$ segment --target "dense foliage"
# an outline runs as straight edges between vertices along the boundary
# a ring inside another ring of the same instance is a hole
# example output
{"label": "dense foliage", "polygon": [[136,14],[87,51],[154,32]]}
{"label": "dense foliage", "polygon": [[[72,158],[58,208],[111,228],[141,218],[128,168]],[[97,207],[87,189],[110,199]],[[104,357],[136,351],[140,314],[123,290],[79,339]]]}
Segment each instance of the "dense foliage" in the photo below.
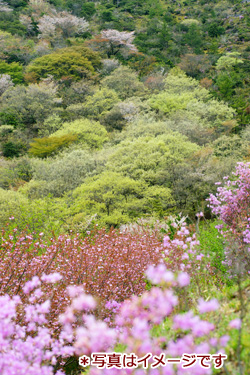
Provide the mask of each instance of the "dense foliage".
{"label": "dense foliage", "polygon": [[[107,2],[36,1],[3,3],[0,18],[0,59],[0,145],[2,154],[0,188],[19,191],[11,194],[20,210],[24,202],[35,207],[37,198],[41,207],[46,205],[45,200],[49,194],[55,213],[47,222],[64,221],[63,230],[78,228],[82,222],[85,228],[91,217],[109,227],[152,215],[159,218],[174,212],[184,212],[194,221],[196,211],[207,209],[205,201],[210,192],[215,192],[214,183],[232,171],[237,161],[249,159],[249,120],[248,83],[249,27],[247,2],[232,1],[224,2],[181,1],[177,4],[173,1],[142,2],[132,0]],[[118,182],[127,178],[128,193],[121,193]],[[13,213],[5,208],[1,220],[3,225]],[[69,178],[64,168],[66,159],[68,168],[74,170],[74,178]],[[52,165],[58,165],[57,176],[52,176]],[[62,216],[56,217],[56,208],[59,204],[60,210]],[[88,161],[78,157],[84,151]],[[6,192],[2,192],[3,205],[5,201]],[[104,197],[111,194],[110,203]],[[43,157],[44,163],[38,162]],[[1,21],[4,15],[6,22]]]}

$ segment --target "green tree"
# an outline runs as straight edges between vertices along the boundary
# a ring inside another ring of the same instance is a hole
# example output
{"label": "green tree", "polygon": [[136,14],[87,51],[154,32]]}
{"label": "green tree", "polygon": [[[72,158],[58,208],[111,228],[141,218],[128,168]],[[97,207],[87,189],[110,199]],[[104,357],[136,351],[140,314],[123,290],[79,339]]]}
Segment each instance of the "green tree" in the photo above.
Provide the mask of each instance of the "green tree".
{"label": "green tree", "polygon": [[136,73],[127,67],[121,66],[113,71],[111,74],[102,81],[104,87],[115,90],[121,99],[123,100],[129,97],[143,95],[145,88],[143,84],[139,81]]}
{"label": "green tree", "polygon": [[238,70],[239,65],[243,64],[243,60],[240,58],[240,54],[236,52],[231,52],[219,58],[216,64],[216,69],[217,73],[216,84],[218,86],[221,96],[229,101],[234,94],[236,86],[242,85],[242,77],[237,70]]}
{"label": "green tree", "polygon": [[82,44],[82,40],[74,39],[72,39],[71,42],[72,46],[70,47],[65,48],[61,48],[56,51],[58,53],[69,53],[73,52],[80,53],[82,57],[84,57],[90,61],[95,70],[100,69],[102,66],[102,61],[100,55],[96,52]]}
{"label": "green tree", "polygon": [[[199,81],[186,76],[185,73],[175,68],[170,73],[165,80],[165,90],[156,95],[151,96],[149,103],[153,109],[155,109],[161,114],[162,112],[168,114],[170,119],[174,119],[176,122],[184,118],[190,122],[199,122],[205,128],[223,128],[223,123],[232,120],[235,116],[235,110],[231,108],[225,103],[212,99],[208,90],[200,86]],[[180,127],[177,122],[177,127],[179,131]]]}
{"label": "green tree", "polygon": [[38,82],[41,78],[45,78],[52,75],[56,79],[72,80],[75,81],[80,80],[83,78],[91,78],[95,72],[93,67],[90,61],[77,52],[62,52],[60,53],[53,53],[49,55],[45,55],[36,59],[27,67],[27,71],[26,80],[29,81]]}
{"label": "green tree", "polygon": [[86,177],[89,177],[102,172],[105,164],[105,159],[103,160],[88,150],[77,149],[66,153],[66,151],[50,158],[44,159],[29,158],[32,168],[33,178],[29,183],[25,184],[21,191],[24,194],[30,198],[35,199],[50,194],[55,197],[62,197],[65,192],[72,190],[81,185]]}
{"label": "green tree", "polygon": [[14,143],[13,141],[9,141],[2,144],[2,153],[4,157],[10,158],[17,157],[20,155],[22,148],[22,144],[18,143]]}
{"label": "green tree", "polygon": [[162,211],[166,211],[169,206],[174,204],[169,189],[161,187],[153,189],[142,181],[136,181],[119,173],[107,171],[97,176],[85,180],[84,184],[74,191],[73,196],[75,200],[73,206],[74,211],[78,214],[82,212],[86,215],[92,215],[97,214],[100,222],[110,226],[111,225],[116,226],[127,222],[133,218],[142,216],[154,212],[157,214]]}
{"label": "green tree", "polygon": [[0,121],[4,124],[14,125],[16,128],[27,129],[31,132],[30,136],[37,133],[42,126],[44,119],[52,114],[57,109],[60,104],[60,100],[57,96],[57,88],[53,83],[43,82],[38,85],[36,84],[29,85],[28,87],[22,86],[18,86],[11,88],[4,93],[1,98],[0,111]]}
{"label": "green tree", "polygon": [[0,12],[0,29],[7,32],[12,34],[13,35],[17,35],[24,36],[26,33],[26,27],[20,23],[18,12]]}
{"label": "green tree", "polygon": [[66,206],[63,200],[59,199],[51,199],[51,198],[32,200],[28,198],[19,192],[11,190],[5,191],[7,190],[0,189],[0,226],[4,227],[9,220],[10,217],[14,217],[15,228],[19,230],[26,230],[32,232],[37,236],[41,231],[51,236],[51,232],[58,233],[62,231],[62,227],[66,213]]}
{"label": "green tree", "polygon": [[216,85],[218,86],[220,93],[222,97],[228,100],[229,99],[233,96],[235,85],[235,80],[231,79],[233,78],[227,74],[219,74],[217,77],[216,81]]}
{"label": "green tree", "polygon": [[94,14],[96,13],[95,4],[94,2],[88,2],[83,4],[82,3],[81,12],[81,16],[86,18],[88,20],[93,17]]}
{"label": "green tree", "polygon": [[67,108],[67,111],[70,117],[77,118],[84,116],[96,120],[98,120],[104,116],[119,100],[117,93],[113,90],[106,88],[101,88],[92,95],[87,96],[84,103],[72,105]]}
{"label": "green tree", "polygon": [[185,36],[184,35],[184,40],[189,46],[193,48],[194,52],[198,54],[202,52],[201,51],[203,44],[203,37],[202,32],[200,26],[194,23],[192,23],[188,29],[188,30]]}
{"label": "green tree", "polygon": [[183,110],[187,108],[188,103],[193,102],[199,100],[206,100],[209,96],[209,91],[204,88],[200,86],[198,81],[192,78],[186,76],[186,74],[178,68],[173,68],[170,72],[165,80],[165,90],[156,95],[152,95],[149,101],[151,107],[159,111],[166,113],[170,113],[175,112],[179,110]]}
{"label": "green tree", "polygon": [[54,136],[41,138],[37,138],[31,143],[30,144],[29,154],[40,158],[44,158],[52,155],[59,151],[68,146],[72,143],[76,141],[77,137],[77,135],[72,134],[68,134],[58,137]]}
{"label": "green tree", "polygon": [[22,67],[19,63],[15,62],[13,62],[9,64],[3,61],[0,61],[0,74],[7,74],[11,77],[12,81],[16,84],[20,84],[24,82],[23,68]]}
{"label": "green tree", "polygon": [[218,23],[215,22],[211,23],[208,27],[208,33],[210,37],[217,37],[225,33],[225,30],[223,26],[218,25]]}
{"label": "green tree", "polygon": [[149,185],[164,185],[169,186],[170,177],[174,169],[178,168],[178,164],[181,163],[199,149],[198,146],[188,141],[187,138],[178,133],[168,131],[168,133],[156,136],[141,136],[135,139],[134,138],[128,138],[112,149],[112,153],[109,158],[107,165],[108,170],[114,170],[136,180],[143,180]]}
{"label": "green tree", "polygon": [[227,70],[233,70],[234,68],[235,67],[244,62],[242,61],[244,60],[240,59],[240,53],[236,52],[230,52],[232,53],[228,53],[225,55],[220,57],[216,63],[216,70],[218,71],[226,69]]}
{"label": "green tree", "polygon": [[49,137],[61,137],[69,134],[73,134],[77,135],[77,139],[83,146],[84,144],[92,148],[100,148],[104,142],[108,140],[108,134],[105,128],[99,122],[91,121],[87,119],[79,119],[72,122],[66,122],[61,126],[62,127]]}

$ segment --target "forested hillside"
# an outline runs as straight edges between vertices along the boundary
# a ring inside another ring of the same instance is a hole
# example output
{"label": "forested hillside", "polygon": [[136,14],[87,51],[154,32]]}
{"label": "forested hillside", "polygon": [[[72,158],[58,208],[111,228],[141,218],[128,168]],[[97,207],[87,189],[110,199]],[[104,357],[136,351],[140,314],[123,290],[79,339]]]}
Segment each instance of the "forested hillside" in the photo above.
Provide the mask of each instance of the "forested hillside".
{"label": "forested hillside", "polygon": [[86,229],[94,223],[110,226],[118,226],[146,216],[161,218],[170,213],[183,213],[193,219],[197,211],[207,211],[205,200],[214,189],[214,183],[232,171],[237,161],[249,159],[250,120],[249,78],[250,30],[248,2],[238,1],[183,1],[178,4],[174,1],[109,1],[93,2],[71,1],[28,1],[11,0],[1,4],[0,21],[0,80],[1,188],[1,222],[5,223],[14,211],[19,226],[24,227],[30,221],[35,229]]}
{"label": "forested hillside", "polygon": [[[229,365],[214,371],[196,367],[185,372],[175,365],[165,372],[148,371],[149,375],[216,374],[248,375],[250,370],[249,329],[249,269],[250,118],[250,0],[97,0],[0,0],[0,226],[2,230],[0,265],[1,277],[0,298],[7,311],[17,311],[7,318],[16,322],[12,332],[22,332],[24,315],[13,296],[18,295],[30,313],[26,333],[40,352],[44,351],[41,327],[47,324],[55,348],[38,360],[27,360],[24,345],[20,363],[27,363],[17,371],[17,361],[10,372],[7,356],[0,351],[0,375],[100,374],[118,375],[117,369],[91,371],[70,365],[77,356],[105,350],[110,347],[117,351],[129,350],[142,356],[149,351],[158,354],[168,346],[159,342],[162,333],[171,347],[166,353],[174,357],[187,353],[208,353],[214,348],[224,353],[227,343],[228,323],[233,332],[228,353]],[[79,328],[90,342],[83,342],[74,330],[79,322],[78,315],[82,310],[92,311],[96,303],[90,296],[82,295],[78,286],[74,291],[66,286],[83,284],[86,292],[98,298],[99,307],[89,326],[86,322]],[[144,327],[135,325],[145,316],[142,311],[143,299],[153,302]],[[136,329],[147,336],[145,348],[136,342]],[[209,313],[214,327],[193,314],[192,307],[195,314]],[[103,342],[98,345],[90,332],[103,331]],[[200,338],[216,328],[216,336],[202,342]],[[43,300],[42,295],[54,299],[50,310]],[[123,338],[117,336],[117,326],[128,333]],[[15,346],[10,335],[5,344],[10,348]],[[142,374],[139,369],[127,371],[121,374]],[[41,314],[49,314],[48,320],[37,315],[41,308]],[[181,315],[186,310],[188,324]],[[132,324],[133,309],[137,322]],[[190,283],[188,293],[182,290]],[[124,303],[132,294],[135,298]],[[195,326],[203,327],[197,333]],[[160,313],[163,304],[167,309]]]}

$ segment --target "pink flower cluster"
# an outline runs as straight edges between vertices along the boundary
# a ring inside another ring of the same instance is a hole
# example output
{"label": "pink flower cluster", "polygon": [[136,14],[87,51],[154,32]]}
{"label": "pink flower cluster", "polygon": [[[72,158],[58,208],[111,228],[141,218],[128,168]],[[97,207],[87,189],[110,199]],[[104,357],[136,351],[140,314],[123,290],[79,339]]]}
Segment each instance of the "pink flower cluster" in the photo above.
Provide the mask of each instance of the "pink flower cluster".
{"label": "pink flower cluster", "polygon": [[[188,227],[183,222],[174,235],[165,236],[163,246],[158,234],[150,232],[136,236],[136,234],[99,231],[95,233],[90,233],[87,238],[61,236],[48,243],[41,238],[34,243],[32,235],[24,235],[14,239],[2,237],[2,249],[0,267],[2,274],[2,297],[0,297],[0,373],[4,375],[20,374],[35,375],[62,375],[63,358],[72,355],[90,355],[94,352],[114,351],[118,342],[127,353],[135,353],[139,358],[149,353],[159,355],[164,352],[167,357],[179,358],[182,354],[223,352],[223,347],[227,344],[228,336],[216,337],[214,324],[189,311],[179,314],[175,313],[179,302],[175,291],[188,285],[193,273],[199,269],[204,256],[197,251],[199,243]],[[177,364],[169,364],[162,368],[147,369],[150,375],[200,375],[211,374],[212,370],[195,365],[189,370]],[[111,375],[140,375],[146,372],[141,368],[120,370],[116,368],[106,369],[90,368],[89,375],[105,375],[106,371]],[[215,299],[206,302],[201,298],[198,302],[198,311],[202,314],[211,313],[220,307]],[[230,322],[230,328],[239,328],[241,323],[237,320]],[[20,297],[6,295],[13,288]],[[162,327],[157,336],[153,332],[158,326]],[[145,285],[150,285],[151,290],[145,291]],[[45,248],[46,252],[39,255]],[[98,304],[94,297],[98,297]],[[149,283],[145,279],[145,273]]]}
{"label": "pink flower cluster", "polygon": [[[217,338],[212,336],[212,333],[215,329],[214,325],[205,320],[201,320],[199,316],[195,316],[193,312],[189,310],[186,314],[173,315],[174,310],[178,303],[178,299],[173,291],[174,286],[182,286],[180,275],[176,276],[162,265],[157,267],[150,267],[147,272],[152,283],[154,281],[161,284],[161,287],[154,286],[150,291],[143,293],[140,297],[134,296],[128,300],[123,302],[116,316],[116,333],[116,340],[125,347],[126,353],[135,353],[138,357],[142,357],[148,353],[160,356],[163,352],[167,357],[174,358],[179,357],[186,353],[211,353],[215,351],[225,351],[222,347],[227,344],[228,337]],[[202,368],[198,364],[189,369],[185,369],[180,365],[175,365],[169,364],[161,368],[148,369],[147,373],[154,375],[179,375],[183,374],[190,375],[203,375],[212,373],[212,369]],[[127,374],[134,375],[141,375],[146,372],[141,368],[132,369],[128,368],[120,369],[115,368],[101,369],[91,367],[89,375],[104,375],[108,374],[115,375],[123,375]],[[163,327],[167,321],[170,332],[176,331],[177,335],[175,340],[169,340],[162,334],[161,336],[153,335],[153,328],[159,325]],[[216,300],[212,300],[207,306],[207,310],[211,311],[219,307]]]}
{"label": "pink flower cluster", "polygon": [[[79,235],[69,236],[63,235],[46,241],[41,232],[38,239],[33,238],[32,234],[23,233],[19,235],[15,235],[3,233],[1,241],[0,254],[0,295],[7,293],[11,295],[19,294],[23,298],[22,288],[27,280],[29,280],[24,290],[24,294],[34,287],[39,287],[40,279],[44,280],[47,295],[54,298],[48,318],[51,325],[57,330],[56,318],[66,307],[71,302],[65,288],[70,285],[83,285],[86,292],[98,298],[101,302],[96,310],[95,314],[102,318],[111,318],[113,311],[105,307],[106,302],[114,300],[119,303],[133,294],[140,295],[145,289],[145,280],[144,273],[149,264],[157,264],[163,260],[164,247],[159,232],[147,231],[140,233],[119,232],[114,230],[107,232],[101,229],[90,233],[83,239]],[[49,272],[50,276],[43,276]],[[56,289],[53,282],[57,283]]]}
{"label": "pink flower cluster", "polygon": [[[152,282],[158,282],[157,278],[161,277],[161,268],[167,280],[172,281],[172,272],[166,273],[163,264],[167,264],[169,270],[184,272],[179,275],[179,281],[182,286],[187,285],[190,276],[200,268],[203,255],[199,253],[197,249],[199,244],[195,235],[191,233],[184,221],[179,224],[173,223],[175,230],[174,236],[165,236],[163,245],[161,232],[146,229],[139,232],[119,232],[112,229],[109,233],[102,229],[89,233],[84,239],[79,236],[60,236],[49,241],[44,238],[41,232],[36,240],[32,234],[23,233],[20,235],[3,233],[1,241],[0,258],[0,294],[20,295],[23,299],[22,287],[28,279],[24,294],[34,287],[39,287],[40,279],[44,281],[45,293],[53,299],[48,319],[49,324],[53,326],[56,332],[58,328],[57,316],[64,311],[70,302],[70,298],[66,292],[66,287],[70,285],[83,285],[86,292],[98,298],[101,302],[95,311],[95,315],[107,322],[111,322],[117,309],[112,309],[107,303],[114,301],[118,304],[132,295],[141,295],[146,288],[145,272],[149,265],[159,265],[158,274],[153,276]],[[149,268],[148,276],[151,280]],[[49,272],[50,276],[43,276]],[[207,262],[205,267],[210,268]]]}
{"label": "pink flower cluster", "polygon": [[[195,233],[191,233],[185,222],[183,222],[180,228],[177,228],[176,234],[172,240],[168,235],[164,237],[164,245],[165,249],[166,263],[167,263],[169,259],[175,258],[175,265],[174,269],[177,270],[185,271],[192,275],[192,272],[197,272],[201,267],[202,259],[205,255],[199,252],[199,239],[198,241]],[[210,266],[208,261],[205,266],[209,270]],[[180,276],[183,280],[185,284],[184,276]]]}
{"label": "pink flower cluster", "polygon": [[243,163],[241,162],[237,164],[235,173],[233,173],[234,177],[230,181],[229,177],[224,177],[224,186],[218,186],[216,195],[211,194],[209,200],[209,206],[222,223],[217,226],[218,231],[224,236],[227,245],[225,254],[226,256],[226,263],[233,274],[246,273],[250,273],[250,190],[250,163]]}
{"label": "pink flower cluster", "polygon": [[[24,292],[28,295],[31,302],[23,304],[19,296],[13,296],[5,295],[0,297],[0,371],[1,375],[15,375],[19,374],[32,375],[63,375],[62,370],[55,371],[54,365],[59,364],[61,357],[67,357],[73,354],[74,350],[72,346],[72,337],[66,335],[63,328],[57,340],[53,337],[50,330],[45,324],[47,321],[46,316],[50,310],[50,301],[46,300],[36,304],[37,294],[40,298],[42,292],[40,288],[42,285],[40,278],[34,278],[24,285]],[[54,275],[49,275],[45,277],[50,279]]]}
{"label": "pink flower cluster", "polygon": [[[176,276],[163,265],[151,267],[147,270],[151,283],[158,283],[162,286],[154,286],[140,296],[134,296],[120,304],[114,301],[109,301],[107,308],[116,309],[115,328],[111,328],[103,321],[99,320],[90,312],[97,307],[93,297],[85,292],[81,286],[68,286],[67,291],[71,300],[64,313],[58,317],[61,327],[58,338],[52,336],[53,328],[46,327],[47,317],[52,303],[46,299],[42,302],[37,302],[43,295],[43,284],[57,282],[61,279],[60,274],[43,275],[42,278],[34,277],[24,285],[24,291],[28,298],[27,304],[23,304],[18,296],[11,297],[7,295],[0,297],[0,372],[4,375],[24,374],[31,375],[61,375],[65,373],[59,369],[63,358],[74,354],[78,356],[85,355],[90,356],[94,352],[113,351],[117,343],[121,344],[125,349],[127,353],[134,353],[138,356],[142,357],[148,353],[160,356],[162,352],[168,357],[179,357],[186,353],[211,353],[215,351],[223,352],[222,346],[227,344],[228,337],[219,338],[211,336],[215,328],[209,321],[202,320],[191,311],[182,314],[174,315],[174,310],[178,303],[178,299],[174,292],[174,287],[181,287],[188,284],[189,278],[186,273],[181,273]],[[202,367],[197,364],[190,369],[185,369],[180,365],[169,364],[165,367],[150,369],[149,373],[153,375],[172,375],[176,374],[197,375],[211,374],[211,369]],[[127,369],[122,370],[115,368],[105,370],[91,367],[89,371],[90,375],[100,374],[105,375],[107,370],[110,375],[132,374],[139,375],[144,373],[143,368]],[[160,336],[153,335],[153,328],[161,325],[163,329],[167,322],[170,330],[178,333],[175,340],[170,340],[162,332]],[[206,302],[202,300],[199,304],[199,308],[203,313],[213,311],[219,307],[216,300]],[[239,322],[231,321],[231,328],[239,328]]]}

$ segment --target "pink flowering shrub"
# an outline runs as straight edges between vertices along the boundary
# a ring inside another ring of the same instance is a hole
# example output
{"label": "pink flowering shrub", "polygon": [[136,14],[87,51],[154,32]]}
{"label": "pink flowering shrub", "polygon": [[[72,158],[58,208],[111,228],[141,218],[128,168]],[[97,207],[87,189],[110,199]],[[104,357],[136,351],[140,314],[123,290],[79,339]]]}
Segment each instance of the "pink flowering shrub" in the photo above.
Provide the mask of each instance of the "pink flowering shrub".
{"label": "pink flowering shrub", "polygon": [[45,299],[43,302],[36,302],[44,295],[42,283],[52,283],[58,279],[58,275],[44,275],[42,282],[37,276],[24,285],[23,291],[27,297],[27,303],[23,304],[19,296],[15,296],[11,297],[7,294],[0,297],[0,371],[1,375],[15,375],[19,374],[32,375],[63,375],[62,371],[56,369],[60,367],[60,362],[63,357],[67,357],[73,354],[74,350],[72,346],[72,336],[64,329],[61,330],[58,339],[53,338],[51,331],[46,325],[47,321],[47,316],[50,312],[51,304],[50,300]]}
{"label": "pink flowering shrub", "polygon": [[157,264],[163,260],[164,247],[158,233],[154,232],[145,232],[136,235],[128,232],[123,233],[113,230],[107,233],[103,229],[89,234],[85,239],[78,236],[60,236],[49,241],[43,239],[42,232],[38,240],[31,234],[24,233],[20,235],[3,233],[0,250],[0,294],[20,295],[23,299],[22,288],[27,280],[31,280],[35,276],[40,277],[44,274],[59,272],[64,279],[58,283],[56,289],[52,283],[46,287],[46,294],[53,299],[50,314],[50,323],[54,324],[56,318],[70,302],[66,292],[67,285],[83,285],[86,292],[98,298],[100,303],[96,313],[101,317],[106,316],[109,310],[104,308],[105,303],[112,300],[120,302],[134,294],[139,295],[145,290],[146,282],[144,273],[149,264]]}
{"label": "pink flowering shrub", "polygon": [[[202,259],[203,261],[204,255],[200,251],[199,247],[200,243],[197,238],[196,234],[191,232],[190,227],[189,229],[184,221],[179,229],[174,222],[172,225],[173,226],[177,227],[175,235],[166,235],[163,240],[164,246],[165,263],[169,269],[176,270],[187,271],[190,275],[195,274],[201,269]],[[212,272],[208,259],[206,259],[206,269]],[[171,267],[174,261],[175,263],[174,267]]]}
{"label": "pink flowering shrub", "polygon": [[[209,200],[209,206],[211,207],[212,211],[223,223],[217,226],[217,228],[224,237],[226,244],[226,265],[235,273],[250,272],[250,163],[241,163],[243,162],[237,164],[235,173],[233,173],[234,177],[231,181],[228,177],[224,177],[224,185],[218,187],[216,195],[211,194]],[[216,184],[221,185],[221,183]]]}
{"label": "pink flowering shrub", "polygon": [[12,234],[3,232],[0,251],[0,294],[20,295],[23,299],[22,288],[25,282],[36,276],[40,277],[44,274],[53,273],[60,273],[63,278],[55,288],[53,284],[47,285],[46,290],[47,295],[53,299],[50,312],[50,323],[57,329],[55,321],[57,317],[69,303],[69,298],[65,292],[67,285],[83,285],[86,292],[98,298],[99,306],[95,313],[102,318],[111,319],[114,312],[106,303],[112,301],[119,303],[133,295],[139,295],[143,293],[147,285],[144,274],[149,265],[156,265],[160,263],[166,263],[168,268],[173,271],[178,270],[186,271],[191,275],[199,269],[204,255],[197,250],[199,244],[195,235],[191,233],[184,222],[178,227],[176,223],[175,233],[166,236],[162,242],[162,234],[158,231],[147,230],[132,233],[128,231],[122,232],[111,230],[107,233],[104,229],[90,233],[83,239],[79,235],[71,236],[64,235],[48,240],[44,240],[41,232],[38,239],[31,234],[24,233],[17,235],[14,229]]}
{"label": "pink flowering shrub", "polygon": [[[159,234],[151,231],[139,234],[126,232],[122,233],[112,230],[108,233],[102,230],[90,234],[86,238],[63,236],[45,241],[41,232],[39,240],[34,240],[32,235],[3,235],[0,266],[1,276],[0,318],[2,322],[0,328],[0,364],[2,359],[2,375],[24,373],[28,375],[63,375],[64,357],[85,355],[90,356],[94,352],[106,352],[115,351],[116,345],[121,345],[126,353],[135,353],[139,358],[149,353],[156,355],[165,354],[167,358],[181,357],[185,353],[205,353],[224,352],[221,348],[227,344],[228,336],[219,338],[214,333],[216,326],[190,311],[183,312],[178,296],[202,266],[204,256],[197,251],[199,243],[184,222],[175,231],[164,237],[163,243]],[[211,374],[211,368],[201,368],[199,362],[189,370],[177,364],[155,369],[148,369],[147,373],[154,375],[192,374],[196,375]],[[102,370],[92,367],[89,371],[89,375],[104,374],[145,374],[144,368]],[[200,298],[198,305],[199,314],[211,313],[220,307],[214,298],[207,302]],[[153,334],[160,327],[160,334]],[[233,322],[232,328],[240,325]],[[12,361],[11,365],[7,367],[8,361]],[[146,285],[151,290],[145,291]]]}
{"label": "pink flowering shrub", "polygon": [[[0,295],[7,293],[11,295],[19,295],[24,303],[26,299],[22,289],[26,281],[50,273],[60,273],[62,280],[58,280],[57,285],[51,284],[44,286],[45,292],[52,302],[48,320],[56,335],[59,331],[57,318],[71,301],[65,289],[70,285],[83,285],[86,292],[98,298],[98,307],[95,311],[95,315],[111,324],[114,316],[120,303],[132,295],[141,295],[149,285],[145,278],[145,272],[149,265],[166,264],[168,269],[174,271],[180,270],[185,271],[191,276],[200,270],[203,260],[203,255],[198,251],[199,242],[196,237],[182,220],[179,224],[173,222],[169,234],[164,237],[160,231],[149,229],[141,230],[137,232],[111,230],[107,233],[104,229],[93,231],[83,238],[78,235],[72,236],[63,235],[49,240],[43,239],[43,232],[37,237],[24,233],[18,235],[14,228],[12,233],[2,233],[0,252]],[[180,282],[184,287],[189,281],[189,276],[182,273]],[[209,270],[209,263],[206,261],[206,269]]]}
{"label": "pink flowering shrub", "polygon": [[[122,303],[117,311],[115,320],[116,328],[110,328],[103,322],[99,322],[91,315],[82,312],[86,309],[92,308],[92,303],[85,294],[81,295],[80,291],[76,291],[75,298],[60,319],[63,324],[68,325],[68,329],[74,338],[74,347],[77,355],[86,355],[90,357],[91,353],[104,352],[113,352],[116,342],[120,344],[128,354],[133,353],[140,358],[149,353],[159,356],[163,353],[169,358],[182,357],[183,353],[190,354],[194,353],[198,354],[224,352],[223,348],[228,342],[229,336],[216,337],[214,324],[211,323],[190,311],[180,314],[173,314],[179,302],[174,290],[184,287],[181,280],[188,280],[186,274],[180,274],[176,277],[171,271],[167,271],[165,266],[161,265],[156,267],[150,267],[147,272],[150,281],[153,285],[157,281],[161,286],[155,286],[149,291],[144,292],[141,296],[134,296]],[[197,364],[188,369],[182,368],[181,364],[176,365],[168,364],[164,367],[153,368],[146,371],[142,367],[123,369],[112,367],[108,369],[99,369],[93,366],[89,370],[89,375],[108,374],[112,375],[129,374],[134,374],[138,375],[146,373],[154,375],[172,375],[176,374],[199,375],[212,374],[212,368],[202,368],[197,360]],[[209,302],[201,301],[202,313],[210,312],[219,309],[216,299]],[[153,335],[154,328],[161,326],[163,328],[166,323],[168,327],[168,331],[161,330],[161,335]],[[71,330],[70,324],[79,319],[78,328]],[[153,357],[149,361],[149,366],[153,363]],[[82,302],[76,303],[76,299]]]}

